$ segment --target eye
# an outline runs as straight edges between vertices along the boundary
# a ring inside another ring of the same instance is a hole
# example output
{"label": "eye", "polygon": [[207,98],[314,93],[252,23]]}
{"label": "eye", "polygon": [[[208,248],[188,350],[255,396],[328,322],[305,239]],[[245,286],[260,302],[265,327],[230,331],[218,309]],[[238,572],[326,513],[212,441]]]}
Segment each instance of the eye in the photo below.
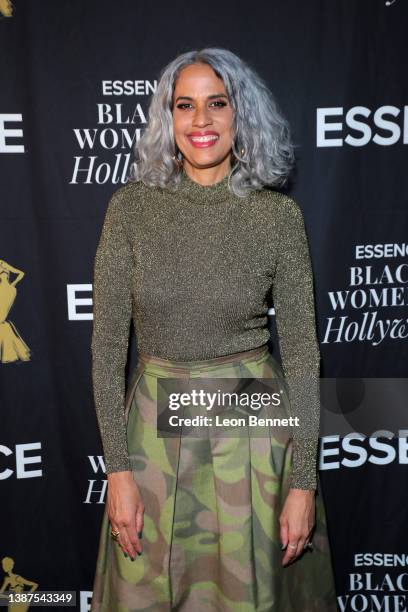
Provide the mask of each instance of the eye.
{"label": "eye", "polygon": [[[217,100],[210,103],[210,106],[212,106],[216,108],[221,108],[227,106],[226,102],[221,100]],[[183,110],[188,108],[192,106],[191,103],[180,103],[176,105],[177,107],[178,108]]]}
{"label": "eye", "polygon": [[215,101],[211,104],[217,105],[217,107],[224,107],[228,104],[226,102],[219,100],[217,101]]}
{"label": "eye", "polygon": [[177,108],[185,109],[183,108],[187,107],[192,105],[188,103],[179,103],[181,104],[177,104]]}

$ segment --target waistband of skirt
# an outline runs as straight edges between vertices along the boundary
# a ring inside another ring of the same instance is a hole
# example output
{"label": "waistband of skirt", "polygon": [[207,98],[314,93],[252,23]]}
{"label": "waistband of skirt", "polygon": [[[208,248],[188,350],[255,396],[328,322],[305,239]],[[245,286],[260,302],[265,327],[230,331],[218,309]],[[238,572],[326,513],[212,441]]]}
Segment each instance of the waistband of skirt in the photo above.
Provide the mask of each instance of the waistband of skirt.
{"label": "waistband of skirt", "polygon": [[182,361],[157,357],[143,352],[139,352],[138,358],[141,363],[146,367],[150,365],[165,369],[165,370],[190,372],[193,370],[201,370],[209,368],[216,368],[219,366],[246,362],[256,360],[266,359],[270,353],[267,343],[261,346],[245,351],[203,360]]}

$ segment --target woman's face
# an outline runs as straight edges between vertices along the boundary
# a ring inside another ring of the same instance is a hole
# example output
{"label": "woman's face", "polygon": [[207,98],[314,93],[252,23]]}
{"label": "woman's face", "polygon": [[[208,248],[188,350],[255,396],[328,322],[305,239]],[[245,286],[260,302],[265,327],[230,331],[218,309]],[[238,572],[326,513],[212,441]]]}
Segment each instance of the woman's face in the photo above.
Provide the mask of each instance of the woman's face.
{"label": "woman's face", "polygon": [[186,161],[196,168],[205,168],[218,165],[225,161],[230,156],[233,139],[233,109],[230,102],[222,79],[218,78],[210,66],[201,63],[187,66],[180,73],[175,85],[173,100],[173,123],[175,140]]}

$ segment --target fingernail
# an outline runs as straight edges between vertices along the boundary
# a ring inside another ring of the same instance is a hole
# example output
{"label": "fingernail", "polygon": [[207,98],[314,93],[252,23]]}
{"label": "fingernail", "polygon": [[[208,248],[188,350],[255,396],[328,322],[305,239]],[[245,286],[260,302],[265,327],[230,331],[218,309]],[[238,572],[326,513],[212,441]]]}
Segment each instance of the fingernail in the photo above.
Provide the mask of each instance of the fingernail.
{"label": "fingernail", "polygon": [[127,557],[128,557],[127,553],[124,552],[124,556]]}
{"label": "fingernail", "polygon": [[140,556],[141,554],[142,556],[142,552],[141,552],[136,553]]}
{"label": "fingernail", "polygon": [[138,538],[141,539],[142,539],[143,535],[143,532],[141,531],[139,532],[138,533]]}

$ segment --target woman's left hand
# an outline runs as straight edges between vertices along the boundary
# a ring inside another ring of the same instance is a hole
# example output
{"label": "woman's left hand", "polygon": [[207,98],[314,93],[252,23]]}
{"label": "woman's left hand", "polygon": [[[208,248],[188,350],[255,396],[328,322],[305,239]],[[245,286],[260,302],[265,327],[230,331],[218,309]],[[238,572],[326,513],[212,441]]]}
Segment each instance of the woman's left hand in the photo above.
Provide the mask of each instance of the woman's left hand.
{"label": "woman's left hand", "polygon": [[286,548],[285,554],[282,560],[282,566],[294,561],[303,551],[305,546],[309,542],[309,538],[315,523],[315,491],[290,488],[287,496],[279,519],[280,529],[280,537],[283,548]]}

